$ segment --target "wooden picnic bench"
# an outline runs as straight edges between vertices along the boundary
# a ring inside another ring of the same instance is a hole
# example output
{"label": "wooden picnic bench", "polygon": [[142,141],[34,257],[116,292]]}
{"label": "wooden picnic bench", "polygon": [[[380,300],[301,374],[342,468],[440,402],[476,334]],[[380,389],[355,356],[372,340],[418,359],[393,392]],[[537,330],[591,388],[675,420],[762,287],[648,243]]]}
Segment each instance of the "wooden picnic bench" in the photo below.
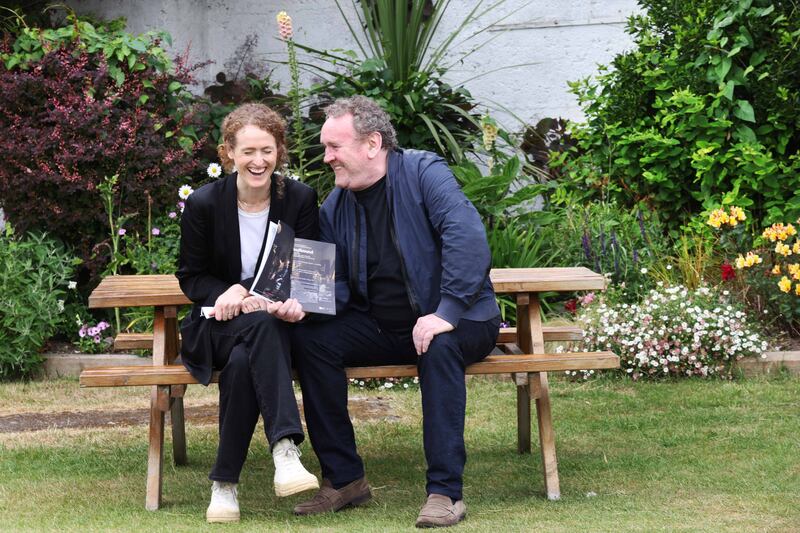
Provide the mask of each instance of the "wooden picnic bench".
{"label": "wooden picnic bench", "polygon": [[[542,325],[539,293],[554,291],[604,290],[605,279],[587,268],[567,268],[494,269],[490,272],[496,293],[514,295],[517,303],[517,328],[502,328],[497,342],[502,355],[493,355],[466,368],[467,375],[511,374],[517,387],[518,453],[531,453],[531,399],[535,400],[546,497],[552,500],[560,498],[560,491],[548,385],[547,372],[587,369],[619,368],[619,358],[610,352],[545,353],[545,342],[579,340],[583,332],[574,326],[546,326]],[[81,387],[151,386],[148,463],[145,507],[155,511],[161,506],[164,448],[165,412],[171,412],[173,457],[176,466],[187,463],[183,398],[187,385],[197,383],[183,366],[175,363],[179,345],[177,314],[179,306],[191,303],[182,293],[173,275],[138,275],[105,277],[89,297],[89,308],[135,307],[154,306],[153,334],[119,334],[114,346],[130,348],[153,348],[153,366],[100,367],[84,370],[80,376]],[[346,369],[348,378],[360,379],[417,376],[415,365],[387,365],[372,367],[355,367]],[[218,382],[218,372],[214,372],[212,382]]]}

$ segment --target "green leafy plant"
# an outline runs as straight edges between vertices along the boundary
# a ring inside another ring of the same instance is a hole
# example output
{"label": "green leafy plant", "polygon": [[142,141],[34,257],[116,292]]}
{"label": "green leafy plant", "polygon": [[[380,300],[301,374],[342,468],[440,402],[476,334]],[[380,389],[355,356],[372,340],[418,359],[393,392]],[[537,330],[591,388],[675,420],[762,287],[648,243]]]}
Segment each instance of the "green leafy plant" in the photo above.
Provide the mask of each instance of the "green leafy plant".
{"label": "green leafy plant", "polygon": [[602,69],[596,80],[584,80],[571,85],[586,114],[586,123],[571,127],[576,148],[555,158],[560,172],[566,177],[562,199],[580,202],[587,198],[616,199],[621,205],[632,206],[643,202],[660,213],[675,236],[692,214],[722,203],[748,207],[756,222],[794,219],[800,211],[800,129],[796,120],[796,104],[800,96],[800,54],[796,54],[800,36],[800,11],[794,2],[778,3],[761,0],[708,0],[701,2],[662,0],[642,0],[643,14],[631,17],[628,29],[637,44],[633,50],[615,57],[612,69]]}
{"label": "green leafy plant", "polygon": [[16,236],[10,224],[6,224],[0,236],[0,310],[0,379],[7,379],[31,376],[39,367],[42,361],[39,353],[46,341],[65,324],[65,303],[68,285],[78,261],[57,241],[43,234],[29,234],[23,238]]}
{"label": "green leafy plant", "polygon": [[[375,98],[391,116],[397,132],[400,146],[431,150],[434,146],[450,163],[459,163],[463,157],[463,147],[478,129],[479,116],[474,113],[475,104],[471,95],[464,87],[452,87],[443,80],[451,65],[444,61],[455,41],[471,23],[481,19],[505,1],[501,0],[488,5],[481,0],[475,3],[454,30],[444,36],[439,35],[440,26],[450,4],[449,0],[411,0],[407,3],[384,0],[362,0],[353,3],[358,21],[350,21],[338,0],[337,5],[361,54],[345,51],[322,51],[298,44],[298,48],[308,52],[316,63],[323,62],[324,67],[309,62],[303,63],[326,79],[311,90],[321,100],[360,94]],[[479,30],[459,41],[459,46],[481,34]],[[488,40],[475,46],[473,51],[484,45]]]}

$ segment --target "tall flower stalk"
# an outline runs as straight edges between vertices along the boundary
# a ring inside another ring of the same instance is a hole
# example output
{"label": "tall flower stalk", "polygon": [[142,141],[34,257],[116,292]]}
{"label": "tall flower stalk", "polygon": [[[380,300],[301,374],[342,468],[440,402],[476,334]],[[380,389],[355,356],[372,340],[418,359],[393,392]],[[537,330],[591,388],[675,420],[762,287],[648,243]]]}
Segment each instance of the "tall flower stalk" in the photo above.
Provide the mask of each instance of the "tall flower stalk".
{"label": "tall flower stalk", "polygon": [[[98,186],[98,189],[101,195],[108,220],[110,236],[110,252],[111,258],[108,266],[105,272],[113,275],[117,275],[120,266],[123,261],[120,251],[121,236],[125,235],[126,230],[122,227],[128,216],[118,217],[114,216],[115,191],[118,180],[118,173],[110,177],[106,176]],[[116,332],[121,331],[121,321],[119,308],[114,308]]]}
{"label": "tall flower stalk", "polygon": [[305,181],[305,148],[304,129],[301,111],[301,101],[302,91],[300,85],[298,63],[293,35],[292,18],[284,11],[280,11],[276,17],[279,29],[280,38],[287,44],[288,62],[291,79],[291,88],[289,92],[289,96],[292,113],[292,127],[293,137],[290,151],[295,162],[294,170],[299,180]]}

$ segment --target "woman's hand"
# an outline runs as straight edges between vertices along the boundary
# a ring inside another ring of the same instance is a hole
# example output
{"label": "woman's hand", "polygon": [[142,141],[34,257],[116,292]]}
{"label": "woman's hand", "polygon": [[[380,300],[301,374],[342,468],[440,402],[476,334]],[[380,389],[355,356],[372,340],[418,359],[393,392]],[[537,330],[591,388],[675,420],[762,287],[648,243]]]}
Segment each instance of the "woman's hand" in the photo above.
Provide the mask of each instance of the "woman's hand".
{"label": "woman's hand", "polygon": [[283,302],[267,302],[267,312],[279,319],[288,322],[297,322],[303,319],[305,316],[302,306],[297,299],[290,298]]}
{"label": "woman's hand", "polygon": [[267,311],[267,307],[268,303],[265,299],[260,297],[251,295],[242,300],[241,305],[241,311],[245,314],[258,311]]}
{"label": "woman's hand", "polygon": [[244,287],[238,284],[234,284],[217,298],[214,307],[214,317],[220,321],[227,321],[239,315],[242,309],[242,303],[249,293]]}

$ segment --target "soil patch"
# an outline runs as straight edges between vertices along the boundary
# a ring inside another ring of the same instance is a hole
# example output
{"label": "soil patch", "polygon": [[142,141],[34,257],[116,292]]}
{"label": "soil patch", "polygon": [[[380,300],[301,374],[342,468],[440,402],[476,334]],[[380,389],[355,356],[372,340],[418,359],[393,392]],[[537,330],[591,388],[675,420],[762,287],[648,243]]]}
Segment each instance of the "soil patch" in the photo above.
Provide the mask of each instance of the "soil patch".
{"label": "soil patch", "polygon": [[[98,410],[82,411],[66,411],[44,414],[30,413],[4,416],[0,417],[0,433],[31,432],[49,429],[81,429],[103,427],[122,427],[138,425],[146,426],[149,422],[149,409],[144,409],[105,411]],[[351,418],[360,421],[369,420],[396,421],[401,418],[395,414],[388,397],[368,397],[366,398],[350,398],[348,406]],[[218,405],[214,403],[194,406],[186,406],[184,415],[187,423],[193,425],[216,425],[218,421]],[[166,412],[166,419],[169,424],[170,413]]]}

